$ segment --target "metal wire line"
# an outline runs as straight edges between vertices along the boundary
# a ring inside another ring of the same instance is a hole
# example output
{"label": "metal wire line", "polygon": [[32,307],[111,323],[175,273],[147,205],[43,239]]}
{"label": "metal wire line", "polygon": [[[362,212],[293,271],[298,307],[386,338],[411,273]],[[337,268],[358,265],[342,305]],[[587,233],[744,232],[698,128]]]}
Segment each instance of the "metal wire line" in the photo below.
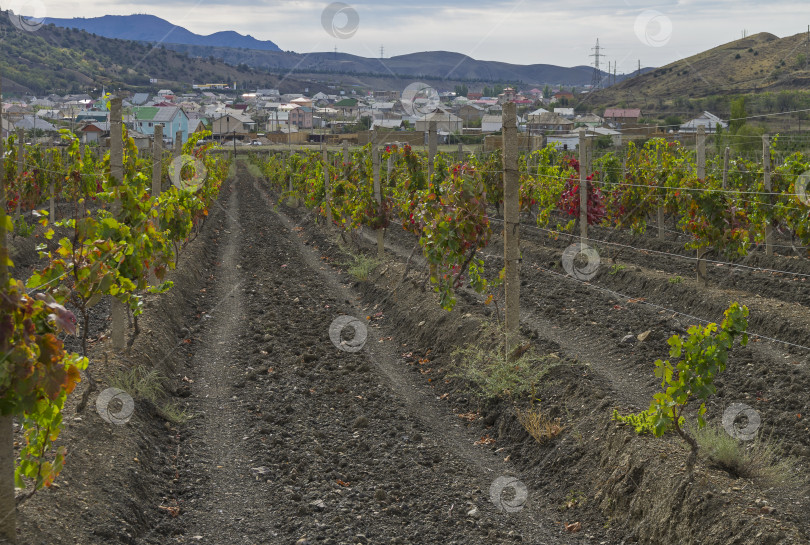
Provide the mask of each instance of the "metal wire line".
{"label": "metal wire line", "polygon": [[[588,241],[614,246],[631,249],[640,253],[644,252],[648,253],[673,257],[691,261],[698,261],[697,257],[689,256],[645,248],[641,248],[630,245],[598,239],[594,239],[589,237]],[[810,274],[779,270],[760,267],[756,267],[722,261],[706,259],[701,259],[703,262],[727,266],[735,268],[742,268],[757,271],[784,274],[790,276],[810,278]],[[558,236],[560,232],[532,225],[520,223],[527,228],[554,234]],[[503,223],[503,220],[490,217],[490,221]]]}

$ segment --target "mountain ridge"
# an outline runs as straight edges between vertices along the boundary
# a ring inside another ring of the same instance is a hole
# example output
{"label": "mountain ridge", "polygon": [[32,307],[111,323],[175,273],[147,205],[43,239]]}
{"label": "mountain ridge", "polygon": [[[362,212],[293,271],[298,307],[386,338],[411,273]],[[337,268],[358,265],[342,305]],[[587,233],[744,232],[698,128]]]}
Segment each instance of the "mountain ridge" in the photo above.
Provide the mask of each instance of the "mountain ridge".
{"label": "mountain ridge", "polygon": [[221,31],[206,35],[196,34],[179,25],[175,25],[164,19],[150,14],[134,14],[130,15],[108,15],[86,18],[45,18],[43,23],[65,28],[73,28],[86,31],[104,37],[156,43],[179,43],[192,45],[243,48],[265,51],[282,51],[274,42],[267,40],[259,40],[249,35],[243,35],[234,31]]}
{"label": "mountain ridge", "polygon": [[165,48],[184,53],[196,58],[215,58],[234,66],[245,65],[252,68],[280,73],[324,73],[406,78],[428,77],[433,79],[484,82],[511,82],[532,85],[555,84],[570,86],[583,86],[592,82],[593,68],[586,66],[565,67],[543,63],[524,65],[495,61],[477,60],[465,54],[447,51],[426,51],[409,53],[383,59],[362,57],[345,53],[319,52],[304,54],[283,51],[271,41],[260,41],[250,36],[243,36],[233,31],[224,31],[205,36],[198,35],[154,15],[136,14],[132,15],[108,15],[90,18],[61,19],[47,18],[43,23],[65,28],[77,28],[103,37],[161,44]]}

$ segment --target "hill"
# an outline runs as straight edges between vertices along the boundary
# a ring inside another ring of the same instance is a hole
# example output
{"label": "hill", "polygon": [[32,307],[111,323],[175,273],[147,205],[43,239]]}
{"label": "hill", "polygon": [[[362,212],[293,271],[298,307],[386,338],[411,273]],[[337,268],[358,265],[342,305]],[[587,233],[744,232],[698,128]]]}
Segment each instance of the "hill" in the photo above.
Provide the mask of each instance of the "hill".
{"label": "hill", "polygon": [[[4,50],[0,60],[3,93],[29,94],[85,92],[100,87],[145,90],[160,88],[173,88],[177,90],[190,87],[192,83],[209,82],[237,83],[241,89],[249,86],[280,87],[288,92],[294,92],[302,87],[302,82],[289,77],[284,82],[277,76],[244,67],[236,67],[212,59],[191,59],[184,54],[160,47],[154,47],[145,43],[100,37],[81,30],[45,25],[35,32],[23,32],[13,26],[6,12],[0,12],[0,36],[4,37]],[[158,83],[150,83],[150,79],[156,79]]]}
{"label": "hill", "polygon": [[593,104],[610,106],[624,103],[629,106],[682,98],[701,98],[716,95],[733,95],[788,90],[806,90],[810,81],[810,47],[805,33],[783,38],[767,33],[759,33],[748,37],[731,42],[653,70],[640,76],[629,78],[609,88],[597,91],[589,99]]}
{"label": "hill", "polygon": [[156,43],[174,43],[205,46],[243,48],[268,51],[280,51],[279,47],[271,41],[263,41],[231,31],[225,31],[207,35],[199,35],[156,16],[144,14],[133,14],[124,16],[112,15],[90,18],[74,18],[68,19],[46,18],[44,24],[53,24],[59,27],[80,29],[104,37]]}
{"label": "hill", "polygon": [[[205,58],[214,57],[234,66],[243,65],[259,69],[286,73],[294,69],[297,73],[320,74],[348,74],[381,77],[422,77],[430,79],[489,82],[522,82],[528,85],[555,84],[570,86],[581,86],[591,83],[592,68],[587,66],[565,67],[546,64],[519,65],[501,62],[477,60],[462,54],[443,51],[420,52],[383,59],[362,57],[349,54],[328,52],[301,54],[283,51],[272,41],[262,41],[230,31],[220,32],[206,36],[200,36],[158,17],[150,15],[136,15],[118,16],[107,15],[103,17],[63,19],[47,18],[45,22],[61,27],[80,29],[103,37],[158,43],[169,49],[186,53],[193,57]],[[400,87],[405,87],[409,82],[405,81]]]}
{"label": "hill", "polygon": [[236,49],[232,48],[194,46],[178,44],[166,44],[167,48],[187,53],[192,57],[213,57],[235,65],[243,64],[255,68],[285,73],[292,71],[298,74],[346,74],[403,80],[398,86],[403,88],[416,79],[470,82],[500,82],[521,83],[529,85],[558,84],[568,86],[582,86],[590,83],[593,69],[587,66],[565,67],[546,64],[520,65],[501,62],[477,60],[462,54],[444,51],[421,52],[381,59],[362,57],[345,53],[319,52],[304,54],[289,52],[274,52]]}

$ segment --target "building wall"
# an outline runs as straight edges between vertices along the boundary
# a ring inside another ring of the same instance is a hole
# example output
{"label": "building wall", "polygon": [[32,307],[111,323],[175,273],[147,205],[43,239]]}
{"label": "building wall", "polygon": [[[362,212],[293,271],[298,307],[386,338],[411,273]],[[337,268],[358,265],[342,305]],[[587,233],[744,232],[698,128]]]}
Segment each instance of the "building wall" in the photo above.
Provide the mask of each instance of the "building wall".
{"label": "building wall", "polygon": [[412,132],[406,132],[382,130],[376,131],[365,131],[358,133],[357,142],[360,145],[365,145],[371,142],[373,135],[376,143],[395,142],[405,142],[412,146],[421,146],[425,145],[426,139],[426,134],[420,131]]}
{"label": "building wall", "polygon": [[[460,119],[456,120],[450,119],[449,122],[446,118],[442,120],[440,117],[435,119],[437,128],[437,131],[443,131],[453,133],[461,133],[463,126],[463,121]],[[418,132],[425,132],[429,130],[429,121],[420,120],[415,122],[415,130]]]}
{"label": "building wall", "polygon": [[[521,151],[532,151],[544,148],[544,138],[541,136],[534,136],[518,135],[518,149]],[[503,136],[497,135],[492,135],[484,137],[484,152],[487,153],[503,148]]]}

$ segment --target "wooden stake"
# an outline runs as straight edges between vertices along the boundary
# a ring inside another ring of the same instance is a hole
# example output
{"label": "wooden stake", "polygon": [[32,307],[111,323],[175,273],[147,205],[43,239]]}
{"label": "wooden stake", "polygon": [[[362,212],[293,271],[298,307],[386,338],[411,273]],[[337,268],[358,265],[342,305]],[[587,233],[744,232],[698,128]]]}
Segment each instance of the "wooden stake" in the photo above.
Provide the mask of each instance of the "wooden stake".
{"label": "wooden stake", "polygon": [[154,137],[152,155],[153,163],[151,192],[153,197],[158,197],[162,191],[162,166],[163,144],[163,127],[157,124],[154,128]]}
{"label": "wooden stake", "polygon": [[[16,171],[18,179],[21,177],[24,170],[25,163],[24,142],[25,138],[24,129],[19,128],[16,130],[17,142],[17,156]],[[19,199],[16,204],[14,217],[15,221],[19,219],[21,215],[21,204]]]}
{"label": "wooden stake", "polygon": [[437,126],[436,121],[429,121],[428,142],[428,177],[429,181],[432,181],[434,169],[434,162],[437,151]]}
{"label": "wooden stake", "polygon": [[579,136],[579,155],[580,159],[579,182],[580,210],[579,218],[580,224],[580,237],[583,244],[587,242],[588,234],[587,209],[587,182],[588,160],[588,153],[587,149],[588,145],[585,128],[581,127],[578,132]]}
{"label": "wooden stake", "polygon": [[504,201],[504,244],[505,272],[506,354],[511,354],[518,341],[520,314],[519,298],[520,294],[520,253],[519,244],[520,240],[518,142],[516,119],[516,105],[512,102],[508,102],[503,105],[502,118]]}
{"label": "wooden stake", "polygon": [[705,128],[703,125],[699,125],[697,135],[697,177],[701,180],[705,180],[706,176],[705,168],[706,164],[706,150],[705,146],[706,142]]}
{"label": "wooden stake", "polygon": [[[122,98],[115,97],[110,100],[110,174],[115,184],[122,185],[124,176],[123,159],[123,135],[122,112]],[[125,349],[126,335],[127,311],[124,304],[113,297],[111,308],[112,321],[111,328],[111,337],[114,350],[119,351]],[[121,213],[121,203],[117,198],[112,207],[114,217]]]}
{"label": "wooden stake", "polygon": [[[16,506],[14,486],[14,479],[15,457],[13,442],[13,415],[0,415],[0,539],[5,539],[8,543],[17,544],[16,529]],[[0,209],[0,290],[5,291],[8,280],[7,264],[9,255],[6,239],[6,213],[4,204]],[[6,203],[6,186],[4,162],[4,141],[0,137],[0,202]],[[2,102],[0,102],[0,119],[2,119]]]}
{"label": "wooden stake", "polygon": [[[705,170],[706,151],[705,148],[705,127],[699,124],[698,129],[696,142],[697,152],[697,171],[696,173],[699,180],[705,180],[706,175]],[[697,281],[699,285],[704,286],[707,284],[707,272],[705,256],[708,252],[708,248],[701,247],[696,249],[697,267]]]}
{"label": "wooden stake", "polygon": [[[659,195],[659,204],[657,208],[658,237],[658,239],[665,239],[664,221],[664,208],[661,202],[663,197]],[[660,147],[657,151],[657,164],[659,175],[661,175],[662,167],[662,151]],[[658,185],[661,186],[661,180],[659,177],[658,181]]]}
{"label": "wooden stake", "polygon": [[[376,143],[372,145],[373,182],[373,189],[375,201],[377,202],[378,206],[381,206],[382,200],[382,195],[380,177],[380,151]],[[382,228],[376,229],[377,251],[378,259],[384,259],[384,229]]]}
{"label": "wooden stake", "polygon": [[[763,148],[763,159],[764,187],[766,193],[772,193],[771,167],[770,148],[770,139],[768,133],[762,136]],[[773,256],[773,231],[772,224],[769,220],[765,226],[766,256]],[[766,195],[766,202],[772,203],[772,195]]]}
{"label": "wooden stake", "polygon": [[730,162],[730,148],[726,146],[724,153],[724,164],[722,184],[722,188],[725,189],[727,188],[727,184]]}
{"label": "wooden stake", "polygon": [[326,203],[325,201],[327,216],[327,224],[329,228],[331,228],[333,221],[331,205],[332,196],[331,191],[331,183],[328,159],[328,153],[326,143],[322,141],[322,156],[324,176],[325,197]]}
{"label": "wooden stake", "polygon": [[177,130],[175,135],[174,148],[174,156],[179,158],[182,154],[182,131]]}

